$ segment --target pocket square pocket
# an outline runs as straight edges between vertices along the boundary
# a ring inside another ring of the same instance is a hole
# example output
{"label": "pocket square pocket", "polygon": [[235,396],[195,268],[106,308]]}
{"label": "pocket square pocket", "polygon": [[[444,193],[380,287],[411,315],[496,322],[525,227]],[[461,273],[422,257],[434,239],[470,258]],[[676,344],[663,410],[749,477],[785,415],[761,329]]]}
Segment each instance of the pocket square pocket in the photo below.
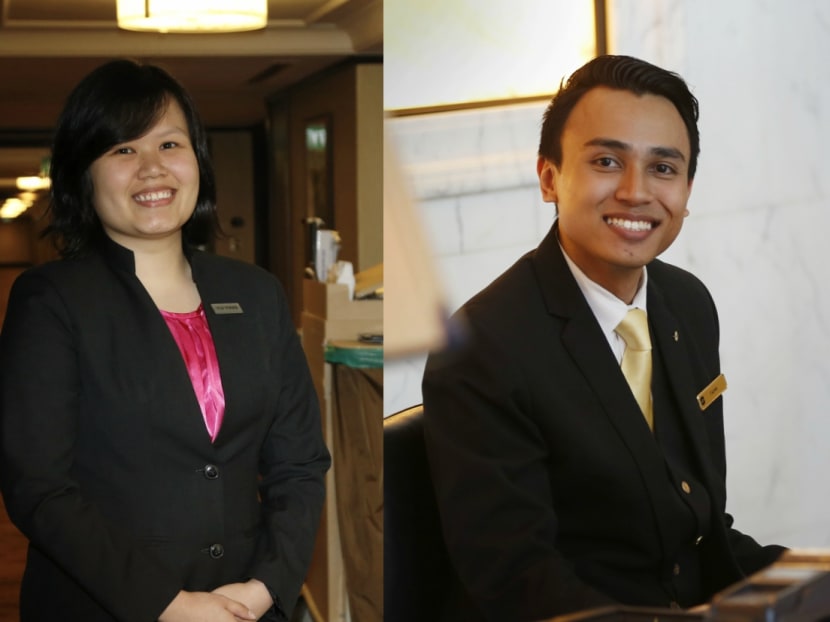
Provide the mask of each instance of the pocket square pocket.
{"label": "pocket square pocket", "polygon": [[727,389],[727,383],[724,375],[720,374],[706,387],[697,395],[697,401],[701,410],[704,411]]}

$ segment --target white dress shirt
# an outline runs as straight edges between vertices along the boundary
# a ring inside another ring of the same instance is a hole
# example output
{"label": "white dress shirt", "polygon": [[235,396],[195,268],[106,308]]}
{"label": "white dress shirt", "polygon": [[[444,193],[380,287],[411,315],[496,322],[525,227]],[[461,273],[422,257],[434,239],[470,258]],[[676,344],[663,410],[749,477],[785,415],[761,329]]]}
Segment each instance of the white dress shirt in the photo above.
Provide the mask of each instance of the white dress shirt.
{"label": "white dress shirt", "polygon": [[576,265],[562,248],[563,255],[581,291],[585,297],[605,336],[618,362],[621,363],[622,358],[625,347],[625,342],[615,331],[616,327],[631,308],[640,308],[646,311],[647,268],[643,267],[643,274],[640,285],[631,304],[627,304],[612,293],[587,277],[583,271]]}

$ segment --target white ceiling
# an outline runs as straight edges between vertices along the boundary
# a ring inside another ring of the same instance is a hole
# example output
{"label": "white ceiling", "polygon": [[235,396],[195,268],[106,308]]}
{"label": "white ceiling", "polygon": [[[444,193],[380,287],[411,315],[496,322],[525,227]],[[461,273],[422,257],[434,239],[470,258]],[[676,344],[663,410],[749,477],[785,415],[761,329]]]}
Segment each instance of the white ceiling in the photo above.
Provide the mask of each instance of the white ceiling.
{"label": "white ceiling", "polygon": [[93,68],[111,58],[126,57],[161,65],[179,79],[190,92],[207,124],[214,127],[236,127],[254,125],[264,118],[264,98],[325,68],[352,57],[382,57],[382,0],[269,0],[269,24],[265,30],[245,33],[209,35],[165,35],[122,31],[117,28],[115,0],[0,0],[0,181],[22,174],[36,174],[44,150],[12,146],[17,136],[33,131],[48,134],[70,89]]}

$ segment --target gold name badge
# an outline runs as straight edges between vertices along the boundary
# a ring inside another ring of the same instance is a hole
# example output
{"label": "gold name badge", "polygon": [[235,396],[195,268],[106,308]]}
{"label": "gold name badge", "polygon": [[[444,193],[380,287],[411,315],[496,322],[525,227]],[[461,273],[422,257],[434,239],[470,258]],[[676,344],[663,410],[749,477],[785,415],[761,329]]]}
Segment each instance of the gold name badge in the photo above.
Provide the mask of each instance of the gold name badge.
{"label": "gold name badge", "polygon": [[727,386],[726,378],[722,373],[697,395],[697,400],[701,410],[705,410],[726,390]]}
{"label": "gold name badge", "polygon": [[212,303],[211,307],[215,314],[219,315],[238,314],[242,314],[243,311],[239,303]]}

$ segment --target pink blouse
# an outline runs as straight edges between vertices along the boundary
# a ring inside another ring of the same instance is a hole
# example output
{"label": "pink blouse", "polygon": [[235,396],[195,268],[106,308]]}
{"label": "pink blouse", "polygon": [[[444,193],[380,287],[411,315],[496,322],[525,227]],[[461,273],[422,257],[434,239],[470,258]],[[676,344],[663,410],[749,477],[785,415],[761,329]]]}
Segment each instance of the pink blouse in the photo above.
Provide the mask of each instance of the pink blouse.
{"label": "pink blouse", "polygon": [[215,441],[224,415],[225,401],[217,357],[203,306],[201,303],[197,310],[186,313],[177,313],[160,310],[181,352],[196,395],[200,405],[202,413],[211,441]]}

